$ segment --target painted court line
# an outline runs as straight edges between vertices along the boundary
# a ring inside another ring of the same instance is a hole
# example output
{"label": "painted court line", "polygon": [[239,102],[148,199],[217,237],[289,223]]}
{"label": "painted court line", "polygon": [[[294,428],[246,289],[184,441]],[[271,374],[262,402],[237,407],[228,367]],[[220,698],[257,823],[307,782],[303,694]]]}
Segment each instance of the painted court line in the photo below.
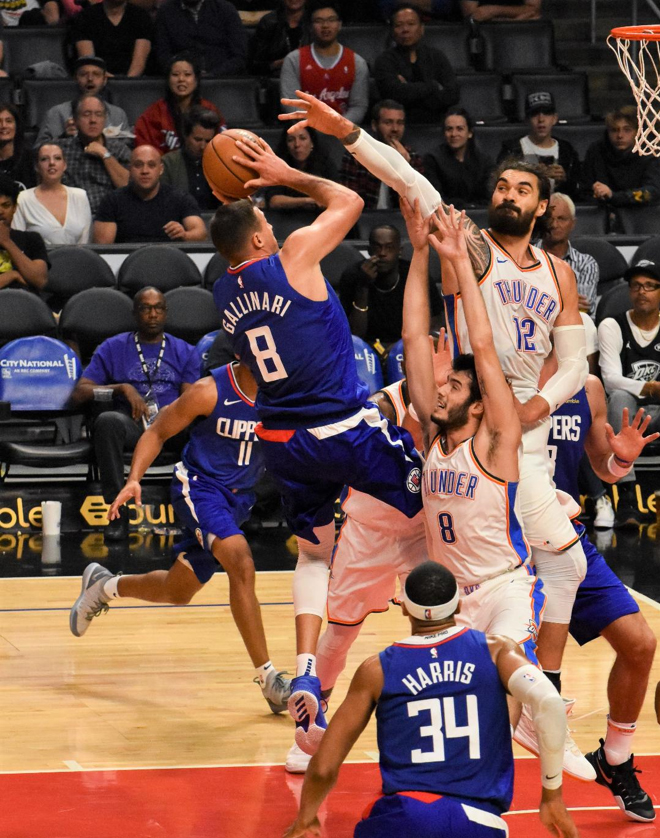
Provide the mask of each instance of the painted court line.
{"label": "painted court line", "polygon": [[[230,607],[230,603],[190,603],[186,605],[156,604],[150,604],[146,603],[142,605],[113,605],[112,610],[160,609],[217,608],[226,608]],[[16,608],[0,609],[0,613],[30,613],[53,612],[70,612],[70,606],[63,607],[54,607]],[[260,603],[261,607],[278,606],[289,606],[293,605],[293,601],[284,601],[280,602],[264,602]]]}
{"label": "painted court line", "polygon": [[66,765],[69,770],[74,771],[83,771],[82,767],[77,761],[73,760],[64,760],[64,765]]}

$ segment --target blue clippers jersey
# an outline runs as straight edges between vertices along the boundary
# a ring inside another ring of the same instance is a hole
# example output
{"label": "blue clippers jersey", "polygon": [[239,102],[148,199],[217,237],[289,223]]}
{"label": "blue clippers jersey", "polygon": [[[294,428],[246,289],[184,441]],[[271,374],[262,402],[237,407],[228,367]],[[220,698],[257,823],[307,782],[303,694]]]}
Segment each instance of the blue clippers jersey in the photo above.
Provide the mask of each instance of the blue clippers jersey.
{"label": "blue clippers jersey", "polygon": [[569,494],[579,503],[580,495],[578,484],[578,470],[584,451],[585,441],[592,422],[592,416],[585,389],[584,387],[557,409],[551,416],[551,425],[548,440],[548,448],[551,459],[555,464],[554,479],[557,488]]}
{"label": "blue clippers jersey", "polygon": [[506,694],[489,652],[485,635],[475,630],[453,627],[431,636],[410,638],[387,648],[379,655],[384,675],[384,686],[377,708],[377,733],[384,794],[402,791],[422,791],[468,798],[488,804],[499,813],[509,809],[513,791],[513,762]]}
{"label": "blue clippers jersey", "polygon": [[211,414],[193,427],[190,439],[183,451],[182,460],[189,473],[198,473],[228,489],[252,490],[263,470],[263,457],[255,431],[258,419],[254,405],[238,387],[231,364],[213,370],[211,374],[216,384],[218,396],[216,404]]}
{"label": "blue clippers jersey", "polygon": [[223,327],[230,336],[234,351],[250,368],[258,383],[257,410],[265,425],[270,428],[323,424],[324,417],[343,418],[358,411],[367,399],[368,391],[358,378],[349,325],[339,300],[327,281],[328,299],[320,302],[307,299],[292,288],[281,265],[280,256],[276,254],[232,268],[214,285],[214,299],[221,314]]}

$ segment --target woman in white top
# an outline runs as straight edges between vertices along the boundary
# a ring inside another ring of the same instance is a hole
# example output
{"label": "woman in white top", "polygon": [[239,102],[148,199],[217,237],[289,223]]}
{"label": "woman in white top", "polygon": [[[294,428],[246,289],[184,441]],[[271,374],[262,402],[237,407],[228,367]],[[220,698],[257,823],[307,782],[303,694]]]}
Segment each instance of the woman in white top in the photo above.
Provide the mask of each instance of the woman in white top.
{"label": "woman in white top", "polygon": [[37,149],[35,166],[40,185],[19,193],[17,209],[12,222],[13,229],[39,232],[47,246],[69,244],[86,244],[89,240],[92,215],[86,191],[80,188],[65,186],[61,181],[67,167],[63,152],[59,145],[52,143],[45,143]]}

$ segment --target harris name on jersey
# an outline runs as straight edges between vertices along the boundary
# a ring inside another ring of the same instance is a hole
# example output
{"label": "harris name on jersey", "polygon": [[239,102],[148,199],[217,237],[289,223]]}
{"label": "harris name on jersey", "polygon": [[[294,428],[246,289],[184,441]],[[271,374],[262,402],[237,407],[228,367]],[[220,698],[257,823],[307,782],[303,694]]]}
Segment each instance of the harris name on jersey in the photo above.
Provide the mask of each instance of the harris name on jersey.
{"label": "harris name on jersey", "polygon": [[[413,695],[417,695],[430,685],[449,682],[466,684],[470,684],[475,670],[475,663],[466,663],[460,660],[446,659],[442,661],[433,660],[425,667],[417,667],[415,673],[409,673],[401,679],[403,684]],[[437,650],[431,646],[430,653],[432,657],[437,657]]]}

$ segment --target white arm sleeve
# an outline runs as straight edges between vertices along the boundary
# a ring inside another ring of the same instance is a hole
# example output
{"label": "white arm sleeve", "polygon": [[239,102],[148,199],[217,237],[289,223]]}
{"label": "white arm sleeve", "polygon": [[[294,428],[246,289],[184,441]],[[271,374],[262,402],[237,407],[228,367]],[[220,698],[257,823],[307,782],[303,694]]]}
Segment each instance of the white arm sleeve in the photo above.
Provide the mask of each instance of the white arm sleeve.
{"label": "white arm sleeve", "polygon": [[432,214],[441,204],[441,196],[426,178],[415,170],[395,149],[376,139],[362,129],[356,141],[345,146],[348,152],[354,157],[370,172],[394,190],[401,196],[405,196],[411,204],[418,198],[421,212],[424,218]]}
{"label": "white arm sleeve", "polygon": [[550,790],[558,788],[562,785],[562,769],[566,732],[566,716],[563,700],[548,678],[539,669],[528,663],[514,671],[508,683],[508,689],[512,696],[529,707],[538,739],[542,786]]}
{"label": "white arm sleeve", "polygon": [[582,388],[585,384],[588,373],[588,364],[586,358],[586,342],[584,326],[582,324],[557,327],[553,330],[554,344],[558,364],[558,368],[539,393],[549,404],[551,413]]}

